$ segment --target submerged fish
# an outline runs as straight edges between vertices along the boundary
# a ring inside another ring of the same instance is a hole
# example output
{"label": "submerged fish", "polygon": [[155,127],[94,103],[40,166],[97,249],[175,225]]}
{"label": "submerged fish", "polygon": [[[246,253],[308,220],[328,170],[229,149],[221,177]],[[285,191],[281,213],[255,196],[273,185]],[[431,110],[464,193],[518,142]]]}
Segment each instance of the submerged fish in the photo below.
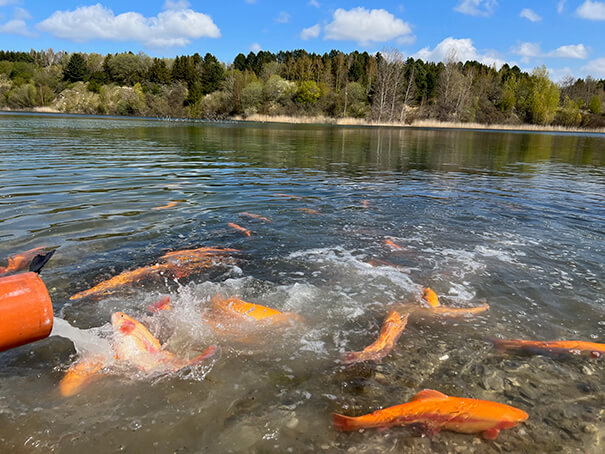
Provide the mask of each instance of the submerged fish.
{"label": "submerged fish", "polygon": [[288,198],[295,199],[303,199],[303,197],[299,196],[286,194],[280,193],[275,193],[274,195],[276,196]]}
{"label": "submerged fish", "polygon": [[368,200],[363,200],[362,203],[363,208],[368,208],[370,204]]}
{"label": "submerged fish", "polygon": [[521,350],[538,353],[563,354],[588,354],[594,357],[599,357],[605,354],[605,344],[582,341],[540,341],[518,340],[511,340],[491,339],[492,343],[498,348],[506,350]]}
{"label": "submerged fish", "polygon": [[101,371],[105,365],[105,360],[101,357],[90,357],[81,360],[70,367],[61,381],[59,385],[59,389],[62,396],[66,397],[74,395],[86,386],[96,380],[102,377]]}
{"label": "submerged fish", "polygon": [[308,214],[312,214],[314,215],[319,214],[319,211],[315,210],[316,209],[306,208],[299,208],[298,210]]}
{"label": "submerged fish", "polygon": [[178,201],[172,201],[166,204],[167,205],[153,207],[152,210],[158,210],[171,208],[175,206],[180,202]]}
{"label": "submerged fish", "polygon": [[259,215],[252,213],[247,212],[243,212],[239,215],[250,217],[251,218],[260,220],[266,222],[271,222],[271,220],[269,218]]}
{"label": "submerged fish", "polygon": [[418,305],[408,304],[400,306],[400,311],[407,313],[412,317],[433,317],[437,318],[441,317],[448,318],[459,318],[471,316],[487,311],[489,307],[488,303],[485,302],[478,306],[459,308],[439,305],[435,307],[423,307]]}
{"label": "submerged fish", "polygon": [[386,239],[383,243],[384,245],[396,250],[403,250],[405,249],[401,246],[395,243],[391,240],[390,239]]}
{"label": "submerged fish", "polygon": [[241,232],[245,235],[249,237],[251,236],[251,231],[234,223],[228,223],[227,225],[232,228],[237,230]]}
{"label": "submerged fish", "polygon": [[147,307],[147,310],[152,313],[157,313],[163,311],[168,311],[172,309],[172,308],[169,295],[166,295],[162,297],[157,302],[152,304]]}
{"label": "submerged fish", "polygon": [[429,305],[430,306],[434,308],[440,305],[437,294],[431,289],[429,288],[424,288],[423,291],[423,298]]}
{"label": "submerged fish", "polygon": [[158,278],[168,273],[178,279],[215,265],[232,263],[233,259],[227,256],[231,252],[239,252],[235,249],[203,247],[203,248],[175,251],[164,254],[160,259],[160,263],[125,271],[88,289],[71,296],[70,301],[90,296],[110,295],[123,286],[136,283],[145,279]]}
{"label": "submerged fish", "polygon": [[407,314],[403,315],[396,311],[391,311],[388,315],[382,326],[378,339],[373,343],[361,351],[357,352],[347,352],[343,355],[342,362],[347,364],[365,361],[379,361],[390,353],[406,326],[408,318]]}
{"label": "submerged fish", "polygon": [[41,269],[53,255],[55,251],[48,251],[48,247],[37,247],[24,252],[7,257],[7,266],[5,267],[0,266],[0,276],[17,273],[23,271],[28,271],[39,272]]}
{"label": "submerged fish", "polygon": [[147,373],[164,372],[175,372],[187,366],[194,365],[213,356],[217,349],[214,345],[207,348],[202,354],[191,360],[184,359],[164,350],[158,340],[151,334],[147,328],[135,319],[122,312],[117,312],[112,315],[112,324],[114,331],[113,347],[117,361],[125,361],[135,366],[140,370]]}
{"label": "submerged fish", "polygon": [[414,396],[409,402],[380,410],[358,417],[350,417],[338,414],[333,414],[333,422],[336,429],[343,431],[350,431],[368,428],[386,429],[396,425],[404,426],[414,424],[421,424],[429,434],[434,434],[443,429],[461,433],[477,433],[481,432],[486,439],[495,439],[501,430],[511,428],[524,421],[529,417],[527,413],[514,407],[495,402],[476,399],[451,397],[435,390],[425,389]]}

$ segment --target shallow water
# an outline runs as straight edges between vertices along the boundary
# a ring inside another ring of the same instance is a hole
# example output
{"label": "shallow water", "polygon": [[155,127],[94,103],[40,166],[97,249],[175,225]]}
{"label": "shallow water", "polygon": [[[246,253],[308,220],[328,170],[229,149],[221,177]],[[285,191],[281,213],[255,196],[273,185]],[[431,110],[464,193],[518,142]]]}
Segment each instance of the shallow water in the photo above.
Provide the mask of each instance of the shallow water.
{"label": "shallow water", "polygon": [[[589,135],[381,129],[220,123],[216,124],[52,116],[0,115],[0,258],[41,245],[59,248],[42,273],[53,299],[56,314],[81,332],[59,323],[59,335],[0,355],[0,452],[321,452],[603,452],[605,446],[605,364],[603,358],[534,356],[496,351],[488,340],[492,337],[544,340],[571,339],[605,342],[605,136]],[[444,432],[428,438],[409,428],[394,428],[385,432],[337,433],[331,427],[330,412],[358,415],[405,401],[425,387],[456,396],[480,398],[511,404],[530,413],[529,420],[488,442],[477,436]],[[147,377],[127,370],[109,374],[73,397],[63,399],[56,388],[64,372],[79,356],[70,337],[87,343],[95,335],[102,346],[110,334],[110,316],[119,310],[144,321],[175,354],[191,358],[212,343],[220,345],[220,356],[209,364],[183,372]],[[462,307],[489,301],[491,311],[466,320],[409,322],[394,351],[380,363],[343,367],[337,362],[342,352],[360,349],[374,341],[388,310],[398,302],[415,303],[426,285],[434,289],[444,304]],[[147,282],[99,300],[70,301],[68,297],[122,271],[155,263],[164,252],[206,246],[237,247],[236,263],[182,279]],[[214,295],[235,296],[280,310],[299,313],[305,321],[285,328],[250,333],[246,342],[222,336],[201,323],[203,313]],[[174,311],[150,316],[145,308],[166,293],[171,295]],[[230,221],[252,230],[250,238],[227,226]],[[271,223],[241,216],[244,211],[268,217]],[[382,244],[387,238],[404,248],[396,251]],[[382,260],[398,266],[371,266],[369,260]],[[274,195],[281,193],[304,197],[297,199]]]}

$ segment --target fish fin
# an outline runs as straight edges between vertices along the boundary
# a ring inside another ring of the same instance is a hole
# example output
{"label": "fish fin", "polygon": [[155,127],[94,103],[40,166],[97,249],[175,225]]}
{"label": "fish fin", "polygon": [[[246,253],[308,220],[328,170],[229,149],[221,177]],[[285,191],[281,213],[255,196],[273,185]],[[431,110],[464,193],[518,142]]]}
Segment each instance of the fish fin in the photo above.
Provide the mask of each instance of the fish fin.
{"label": "fish fin", "polygon": [[598,358],[602,356],[603,354],[602,352],[596,351],[592,351],[590,354],[592,358]]}
{"label": "fish fin", "polygon": [[153,313],[157,313],[164,310],[171,310],[172,308],[171,304],[170,303],[170,296],[166,295],[160,298],[157,302],[150,305],[147,308],[148,311]]}
{"label": "fish fin", "polygon": [[341,414],[333,413],[332,415],[334,428],[341,431],[352,431],[357,430],[362,428],[355,417],[349,417]]}
{"label": "fish fin", "polygon": [[430,399],[446,399],[450,396],[448,396],[438,391],[430,389],[426,389],[419,392],[414,396],[410,400],[410,402],[419,400]]}
{"label": "fish fin", "polygon": [[211,345],[201,354],[198,356],[192,359],[186,366],[187,367],[196,365],[207,359],[211,357],[218,351],[218,347],[215,345]]}
{"label": "fish fin", "polygon": [[53,250],[48,252],[39,254],[35,256],[32,260],[29,265],[29,271],[32,272],[39,273],[43,267],[50,259],[54,254],[56,250]]}
{"label": "fish fin", "polygon": [[492,429],[484,430],[482,434],[484,438],[488,440],[492,440],[496,439],[500,431],[500,429],[494,428],[490,428]]}

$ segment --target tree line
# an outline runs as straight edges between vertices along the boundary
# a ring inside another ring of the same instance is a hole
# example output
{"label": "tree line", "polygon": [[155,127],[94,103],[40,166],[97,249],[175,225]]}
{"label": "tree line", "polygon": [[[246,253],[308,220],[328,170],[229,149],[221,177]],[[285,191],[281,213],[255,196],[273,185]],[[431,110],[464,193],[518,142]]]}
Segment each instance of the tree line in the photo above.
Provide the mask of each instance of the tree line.
{"label": "tree line", "polygon": [[249,117],[255,114],[296,116],[351,117],[379,123],[410,123],[420,119],[491,124],[550,124],[574,127],[604,127],[605,80],[569,77],[558,84],[551,81],[545,67],[538,67],[529,73],[507,63],[498,69],[474,61],[458,62],[454,53],[444,62],[437,63],[404,57],[395,49],[372,54],[355,51],[347,54],[336,50],[321,55],[302,50],[238,54],[232,63],[225,64],[209,53],[177,56],[173,58],[152,58],[142,53],[95,54],[56,52],[49,50],[26,52],[0,51],[0,108],[19,109],[46,107],[70,113],[104,114],[221,119],[236,116]]}

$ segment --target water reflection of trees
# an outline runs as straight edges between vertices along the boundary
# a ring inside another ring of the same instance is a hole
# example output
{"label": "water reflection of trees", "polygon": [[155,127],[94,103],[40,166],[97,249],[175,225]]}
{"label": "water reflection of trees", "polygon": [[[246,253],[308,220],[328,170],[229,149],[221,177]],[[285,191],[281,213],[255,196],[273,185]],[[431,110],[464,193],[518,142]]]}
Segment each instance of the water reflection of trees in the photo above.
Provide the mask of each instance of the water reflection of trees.
{"label": "water reflection of trees", "polygon": [[267,125],[249,124],[232,126],[228,124],[210,125],[195,124],[141,129],[147,139],[174,144],[184,159],[228,159],[252,166],[274,168],[304,168],[356,175],[364,175],[375,171],[384,172],[430,171],[475,173],[506,172],[514,168],[515,173],[534,172],[538,163],[565,163],[577,166],[597,167],[605,165],[605,156],[599,151],[605,140],[599,136],[447,130],[349,127],[299,125]]}

